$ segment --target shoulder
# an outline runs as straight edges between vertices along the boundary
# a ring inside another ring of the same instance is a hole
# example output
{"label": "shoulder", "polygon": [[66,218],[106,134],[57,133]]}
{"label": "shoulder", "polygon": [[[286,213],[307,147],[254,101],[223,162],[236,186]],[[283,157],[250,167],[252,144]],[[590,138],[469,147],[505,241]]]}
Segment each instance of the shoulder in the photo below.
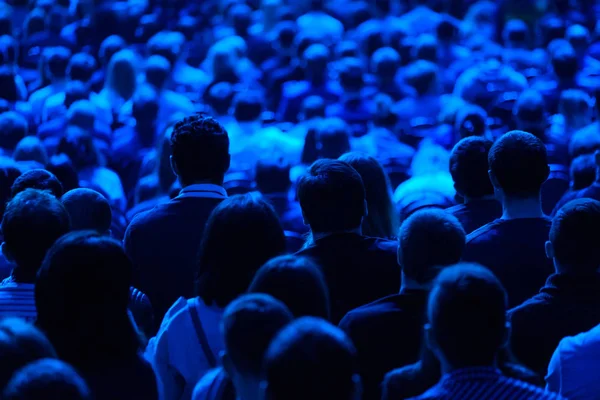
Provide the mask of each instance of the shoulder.
{"label": "shoulder", "polygon": [[473,244],[487,239],[490,235],[490,233],[496,229],[502,224],[502,220],[498,219],[494,221],[485,225],[469,234],[466,239],[467,244]]}
{"label": "shoulder", "polygon": [[514,398],[523,398],[523,396],[529,396],[526,398],[532,398],[548,400],[561,400],[562,398],[558,395],[547,391],[543,389],[532,385],[526,382],[510,377],[502,376],[499,381],[505,388],[509,387],[513,389],[508,389],[508,393],[513,393]]}
{"label": "shoulder", "polygon": [[369,324],[369,321],[376,319],[386,313],[399,310],[395,301],[394,300],[397,295],[392,295],[362,306],[348,312],[340,322],[339,327],[345,331],[350,331],[355,327]]}
{"label": "shoulder", "polygon": [[447,208],[446,211],[447,212],[454,215],[462,212],[467,208],[465,204],[457,204],[457,205]]}
{"label": "shoulder", "polygon": [[213,386],[223,379],[222,368],[216,368],[211,370],[204,375],[196,385],[193,392],[192,400],[213,400],[212,394],[212,390]]}
{"label": "shoulder", "polygon": [[370,249],[374,251],[393,254],[396,255],[398,246],[398,242],[391,240],[378,238],[374,238],[366,237],[364,240],[368,243],[370,243]]}
{"label": "shoulder", "polygon": [[544,301],[544,294],[538,294],[519,305],[508,311],[508,318],[513,322],[528,321],[531,315],[539,311],[544,308],[548,305],[546,301]]}
{"label": "shoulder", "polygon": [[283,93],[285,97],[292,98],[297,97],[301,95],[309,89],[310,85],[307,81],[291,81],[285,83],[283,87]]}

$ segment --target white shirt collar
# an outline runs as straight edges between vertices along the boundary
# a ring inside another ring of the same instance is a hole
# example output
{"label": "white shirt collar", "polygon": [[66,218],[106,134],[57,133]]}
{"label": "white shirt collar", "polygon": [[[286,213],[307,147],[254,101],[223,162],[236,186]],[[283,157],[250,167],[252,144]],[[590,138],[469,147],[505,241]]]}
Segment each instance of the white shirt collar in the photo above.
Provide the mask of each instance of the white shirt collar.
{"label": "white shirt collar", "polygon": [[188,198],[192,197],[199,198],[207,198],[224,199],[228,197],[226,190],[222,186],[214,184],[192,184],[182,189],[178,197],[179,199],[184,198]]}

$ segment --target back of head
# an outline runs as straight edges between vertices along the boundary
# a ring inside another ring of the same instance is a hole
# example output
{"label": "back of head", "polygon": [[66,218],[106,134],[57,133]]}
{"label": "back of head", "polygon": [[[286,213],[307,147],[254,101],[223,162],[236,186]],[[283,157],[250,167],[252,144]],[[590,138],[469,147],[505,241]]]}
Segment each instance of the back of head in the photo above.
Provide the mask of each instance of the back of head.
{"label": "back of head", "polygon": [[575,51],[568,43],[562,45],[556,46],[555,50],[550,52],[551,56],[551,61],[555,74],[561,79],[573,79],[579,70],[579,67]]}
{"label": "back of head", "polygon": [[600,266],[600,251],[598,244],[600,237],[598,230],[600,219],[600,202],[588,198],[571,201],[560,209],[553,220],[550,232],[550,240],[552,244],[555,263],[560,272],[581,273],[597,273]]}
{"label": "back of head", "polygon": [[258,189],[262,194],[285,193],[291,188],[290,171],[290,164],[282,158],[276,160],[265,159],[257,162],[255,173],[255,181]]}
{"label": "back of head", "polygon": [[7,203],[11,197],[11,189],[16,179],[21,175],[21,171],[18,166],[19,165],[12,160],[7,158],[0,158],[0,215],[4,214],[5,207]]}
{"label": "back of head", "polygon": [[64,154],[59,154],[51,157],[46,170],[57,177],[62,186],[64,192],[74,189],[79,187],[79,178],[77,173],[70,158]]}
{"label": "back of head", "polygon": [[124,49],[127,45],[124,39],[117,35],[111,35],[104,39],[101,44],[99,51],[99,57],[102,62],[105,66],[108,65],[114,54],[118,53],[119,51]]}
{"label": "back of head", "polygon": [[85,382],[72,367],[62,361],[51,359],[43,359],[34,362],[17,371],[4,390],[3,395],[3,399],[10,400],[41,400],[50,398],[54,399],[71,400],[86,400],[91,399],[90,392]]}
{"label": "back of head", "polygon": [[65,193],[61,200],[62,203],[67,210],[70,217],[72,230],[89,230],[96,231],[102,234],[107,234],[110,230],[112,219],[112,213],[110,205],[107,199],[101,194],[93,190],[84,188],[78,188]]}
{"label": "back of head", "polygon": [[414,58],[418,60],[423,60],[435,63],[438,59],[437,48],[438,50],[438,42],[435,36],[428,34],[421,34],[417,39],[415,43],[413,48]]}
{"label": "back of head", "polygon": [[289,49],[293,46],[296,36],[297,31],[297,27],[295,23],[291,21],[281,21],[276,25],[275,29],[277,33],[277,45],[282,49]]}
{"label": "back of head", "polygon": [[346,58],[340,61],[339,78],[341,87],[347,92],[359,92],[364,86],[364,74],[362,62],[357,58]]}
{"label": "back of head", "polygon": [[437,82],[438,69],[435,64],[424,60],[418,60],[406,67],[405,76],[406,82],[413,87],[419,95],[425,95],[434,87]]}
{"label": "back of head", "polygon": [[96,108],[94,104],[90,101],[85,99],[73,102],[68,109],[67,114],[67,120],[69,124],[80,127],[85,129],[89,129],[94,127],[96,116]]}
{"label": "back of head", "polygon": [[492,183],[500,188],[506,195],[516,197],[534,197],[538,196],[542,185],[548,177],[549,170],[546,147],[540,139],[529,133],[521,131],[511,131],[498,139],[489,151],[488,162],[492,177]]}
{"label": "back of head", "polygon": [[95,59],[90,55],[86,53],[77,53],[70,59],[67,70],[68,77],[72,80],[79,81],[87,83],[91,78],[97,67]]}
{"label": "back of head", "polygon": [[507,305],[507,296],[504,288],[492,272],[476,264],[458,264],[458,265],[444,269],[437,278],[429,298],[428,315],[430,326],[428,337],[429,344],[438,357],[454,368],[461,368],[493,365],[497,354],[507,339],[506,317]]}
{"label": "back of head", "polygon": [[527,46],[528,39],[529,35],[527,25],[523,20],[513,19],[507,22],[504,28],[503,35],[503,39],[505,46],[511,47],[522,48],[528,47]]}
{"label": "back of head", "polygon": [[316,118],[324,118],[325,116],[326,107],[325,102],[322,97],[318,96],[309,96],[303,101],[302,108],[303,120],[310,120]]}
{"label": "back of head", "polygon": [[156,136],[153,129],[147,129],[149,123],[153,123],[157,118],[160,106],[158,93],[152,85],[144,84],[137,89],[133,98],[132,109],[132,114],[136,121],[136,125],[140,127],[137,132],[142,140],[144,145],[150,145],[155,142]]}
{"label": "back of head", "polygon": [[312,44],[307,47],[303,54],[303,57],[306,62],[307,68],[313,78],[318,79],[324,79],[330,55],[330,53],[327,47],[321,44]]}
{"label": "back of head", "polygon": [[371,63],[374,73],[380,78],[384,78],[390,80],[394,78],[400,66],[401,59],[397,51],[390,47],[383,47],[376,51],[371,58]]}
{"label": "back of head", "polygon": [[14,111],[10,111],[0,114],[0,148],[8,150],[13,150],[22,138],[23,139],[28,133],[28,123],[24,116]]}
{"label": "back of head", "polygon": [[136,64],[138,63],[136,54],[130,50],[121,50],[113,55],[108,66],[106,76],[106,86],[114,91],[124,99],[129,99],[135,91],[137,80]]}
{"label": "back of head", "polygon": [[565,37],[573,47],[578,50],[586,50],[589,44],[590,40],[590,34],[589,30],[585,27],[578,24],[573,25],[569,26],[565,33]]}
{"label": "back of head", "polygon": [[[268,260],[283,253],[285,249],[285,237],[278,217],[272,207],[257,194],[247,194],[230,197],[215,208],[207,222],[201,245],[199,260],[199,271],[197,285],[197,294],[208,304],[215,303],[220,306],[224,306],[247,289],[256,271]],[[233,245],[236,251],[231,251]]]}
{"label": "back of head", "polygon": [[35,169],[26,172],[19,176],[15,181],[11,189],[12,197],[14,197],[27,189],[35,189],[48,192],[58,199],[63,195],[63,189],[59,180],[51,173],[45,170],[39,169]]}
{"label": "back of head", "polygon": [[18,194],[7,204],[2,223],[2,231],[4,238],[3,250],[6,256],[14,261],[17,267],[13,273],[16,279],[26,282],[32,282],[48,250],[58,238],[70,231],[70,225],[69,216],[66,210],[55,197],[48,193],[32,189],[28,189]]}
{"label": "back of head", "polygon": [[545,112],[545,105],[543,96],[538,91],[532,90],[526,90],[518,98],[514,106],[513,113],[515,116],[517,125],[519,129],[528,131],[542,139],[544,139],[547,122]]}
{"label": "back of head", "polygon": [[199,114],[186,118],[176,124],[171,135],[171,146],[173,163],[183,186],[198,182],[205,182],[222,183],[225,172],[228,170],[230,161],[229,148],[229,137],[224,127],[215,119]]}
{"label": "back of head", "polygon": [[[19,90],[16,84],[15,73],[12,69],[8,67],[2,66],[0,69],[0,99],[12,103],[22,100]],[[8,108],[12,110],[12,107]]]}
{"label": "back of head", "polygon": [[312,164],[306,175],[300,178],[297,185],[297,193],[305,221],[310,225],[312,232],[317,233],[342,232],[359,228],[366,213],[365,205],[366,194],[362,179],[358,172],[345,162],[327,159],[323,159]]}
{"label": "back of head", "polygon": [[338,328],[322,320],[310,317],[305,317],[292,322],[278,334],[271,344],[267,352],[264,363],[264,378],[266,382],[266,398],[273,400],[298,400],[302,399],[325,400],[352,400],[360,397],[357,353],[349,338]]}
{"label": "back of head", "polygon": [[44,166],[48,163],[48,155],[46,149],[40,139],[35,136],[26,136],[18,143],[13,154],[14,161],[34,161]]}
{"label": "back of head", "polygon": [[595,156],[592,154],[587,154],[576,157],[571,163],[570,170],[570,181],[572,190],[580,190],[588,187],[593,184],[596,178],[596,167]]}
{"label": "back of head", "polygon": [[64,106],[68,109],[76,102],[89,99],[89,89],[84,81],[74,80],[76,81],[69,81],[66,86],[65,93]]}
{"label": "back of head", "polygon": [[27,38],[36,33],[43,32],[45,28],[45,11],[40,8],[35,8],[29,13],[25,22],[24,30],[24,34]]}
{"label": "back of head", "polygon": [[426,209],[416,212],[403,222],[398,233],[399,238],[398,259],[400,265],[405,276],[420,284],[428,284],[436,277],[441,269],[460,261],[465,247],[466,234],[461,224],[454,216],[440,209]]}
{"label": "back of head", "polygon": [[349,126],[347,125],[345,121],[339,118],[328,118],[319,122],[316,128],[317,128],[316,142],[319,158],[327,158],[336,159],[350,150]]}
{"label": "back of head", "polygon": [[264,100],[262,94],[256,91],[247,91],[238,94],[234,97],[233,104],[233,114],[236,120],[240,122],[251,122],[260,119],[262,113],[264,108]]}
{"label": "back of head", "polygon": [[233,86],[228,82],[219,82],[210,88],[206,101],[208,105],[212,108],[217,115],[227,115],[231,107],[233,101],[234,93]]}
{"label": "back of head", "polygon": [[49,50],[47,62],[48,71],[52,79],[61,79],[66,77],[67,69],[71,56],[71,52],[67,48],[63,47],[56,47]]}
{"label": "back of head", "polygon": [[[272,340],[280,330],[293,320],[293,316],[282,302],[266,294],[247,294],[233,301],[225,310],[222,321],[222,329],[227,357],[224,363],[225,367],[235,379],[235,374],[247,375],[255,377],[259,377],[264,356]],[[235,367],[229,368],[228,361]]]}
{"label": "back of head", "polygon": [[168,60],[161,56],[157,55],[153,55],[147,60],[146,65],[145,73],[146,81],[158,89],[162,89],[164,86],[169,76],[171,70],[171,66]]}
{"label": "back of head", "polygon": [[456,115],[455,130],[460,136],[460,138],[475,136],[484,136],[487,130],[487,113],[483,108],[473,105],[468,105],[459,109]]}
{"label": "back of head", "polygon": [[274,258],[261,267],[257,272],[248,290],[251,293],[264,293],[270,295],[284,303],[296,318],[307,316],[319,317],[327,320],[330,318],[328,289],[323,274],[317,265],[306,257],[287,255]]}
{"label": "back of head", "polygon": [[242,37],[246,37],[248,35],[248,31],[252,23],[252,12],[251,8],[247,5],[243,3],[238,3],[231,8],[229,12],[233,27],[235,31],[235,34]]}
{"label": "back of head", "polygon": [[559,107],[559,113],[562,114],[569,123],[574,125],[573,128],[582,128],[591,122],[593,101],[591,97],[585,91],[578,89],[570,89],[562,92],[560,96]]}
{"label": "back of head", "polygon": [[488,154],[494,142],[477,136],[472,136],[463,139],[456,144],[452,151],[450,159],[450,173],[454,182],[456,189],[462,196],[475,199],[494,194],[494,190],[488,174]]}

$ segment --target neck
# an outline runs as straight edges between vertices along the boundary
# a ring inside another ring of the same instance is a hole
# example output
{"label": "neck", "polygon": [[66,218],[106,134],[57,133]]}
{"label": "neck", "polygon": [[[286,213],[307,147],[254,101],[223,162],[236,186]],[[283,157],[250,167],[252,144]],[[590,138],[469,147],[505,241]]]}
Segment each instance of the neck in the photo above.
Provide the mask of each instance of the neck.
{"label": "neck", "polygon": [[496,196],[492,195],[487,195],[479,197],[472,197],[464,195],[463,197],[464,203],[465,204],[471,203],[472,202],[481,201],[494,200]]}
{"label": "neck", "polygon": [[443,375],[451,373],[455,371],[467,368],[497,368],[497,363],[495,359],[494,359],[492,363],[484,365],[468,365],[470,366],[462,365],[453,365],[445,360],[442,359],[440,362],[441,366],[442,373]]}
{"label": "neck", "polygon": [[505,196],[502,202],[503,212],[502,219],[508,220],[526,218],[540,218],[544,216],[541,205],[541,201],[539,197],[521,198],[507,197]]}
{"label": "neck", "polygon": [[429,288],[430,289],[428,285],[421,284],[416,281],[413,279],[405,275],[404,271],[402,271],[401,276],[402,278],[400,290],[400,294],[402,294],[410,290],[416,290],[429,291]]}
{"label": "neck", "polygon": [[182,188],[184,188],[192,185],[201,184],[212,184],[220,186],[223,186],[223,179],[204,180],[189,182],[184,182],[184,181],[180,179],[180,183]]}
{"label": "neck", "polygon": [[234,384],[236,391],[237,399],[242,400],[259,400],[261,397],[261,393],[260,380],[252,377],[243,377],[239,379]]}
{"label": "neck", "polygon": [[362,235],[362,229],[363,228],[359,227],[358,228],[347,230],[336,231],[328,232],[312,232],[312,236],[314,241],[327,237],[338,234],[353,234]]}

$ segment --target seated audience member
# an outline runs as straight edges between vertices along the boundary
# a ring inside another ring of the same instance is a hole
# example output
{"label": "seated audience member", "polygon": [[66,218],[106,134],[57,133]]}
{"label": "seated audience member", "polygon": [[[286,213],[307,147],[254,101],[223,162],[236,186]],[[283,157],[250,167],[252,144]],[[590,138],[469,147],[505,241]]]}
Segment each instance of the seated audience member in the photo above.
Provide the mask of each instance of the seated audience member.
{"label": "seated audience member", "polygon": [[64,47],[53,47],[48,50],[49,52],[47,64],[47,73],[50,77],[50,84],[32,93],[29,99],[32,107],[32,113],[35,117],[37,123],[41,122],[41,118],[44,105],[48,98],[57,93],[62,92],[65,90],[67,82],[66,75],[68,65],[71,55],[71,51]]}
{"label": "seated audience member", "polygon": [[48,250],[61,236],[69,232],[70,228],[69,216],[67,211],[57,199],[48,193],[32,189],[28,189],[13,198],[7,205],[2,221],[2,230],[4,241],[2,245],[2,254],[15,265],[10,277],[4,280],[0,286],[0,317],[19,317],[32,321],[36,319],[36,310],[34,298],[34,289],[37,273]]}
{"label": "seated audience member", "polygon": [[494,189],[488,174],[488,154],[494,142],[480,137],[467,137],[458,142],[452,151],[450,159],[450,170],[456,191],[463,199],[463,203],[447,209],[447,211],[458,219],[468,234],[501,217],[502,213],[502,206],[494,196]]}
{"label": "seated audience member", "polygon": [[[600,201],[600,151],[596,151],[593,156],[595,161],[595,180],[588,186],[577,191],[573,193],[567,192],[559,202],[556,207],[554,213],[555,213],[563,206],[569,201],[576,199],[588,198]],[[574,159],[573,163],[574,165],[576,161]]]}
{"label": "seated audience member", "polygon": [[[592,154],[588,155],[583,155],[576,158],[571,162],[570,173],[570,192],[575,192],[589,187],[595,182],[596,176],[596,169],[595,156]],[[562,208],[562,206],[556,210]]]}
{"label": "seated audience member", "polygon": [[2,152],[2,155],[11,156],[16,146],[28,133],[28,124],[26,118],[14,111],[8,111],[0,114],[0,148]]}
{"label": "seated audience member", "polygon": [[25,168],[30,165],[45,167],[48,162],[48,154],[41,141],[36,136],[27,136],[18,143],[13,154],[13,159],[20,164],[23,164]]}
{"label": "seated audience member", "polygon": [[355,400],[361,398],[361,387],[356,350],[347,336],[339,329],[320,319],[309,317],[305,317],[292,322],[277,335],[271,344],[265,356],[263,371],[263,385],[266,398],[274,400],[299,400],[303,399],[324,400]]}
{"label": "seated audience member", "polygon": [[49,163],[46,168],[47,171],[55,175],[63,187],[64,193],[74,189],[79,188],[79,177],[75,169],[71,160],[64,154],[59,155],[55,155],[50,158]]}
{"label": "seated audience member", "polygon": [[72,367],[62,361],[51,359],[43,359],[31,363],[16,372],[13,377],[4,389],[2,398],[8,400],[39,400],[50,399],[73,400],[87,400],[91,399],[90,392],[85,382]]}
{"label": "seated audience member", "polygon": [[374,52],[371,58],[370,63],[374,73],[375,83],[372,88],[366,87],[367,92],[382,93],[388,95],[392,100],[396,102],[413,95],[415,90],[398,81],[397,77],[397,73],[401,65],[401,58],[397,51],[390,47],[383,47]]}
{"label": "seated audience member", "polygon": [[270,295],[284,303],[296,318],[307,316],[319,317],[326,320],[330,320],[329,299],[328,289],[323,275],[318,266],[306,257],[286,255],[271,259],[257,271],[248,289],[248,293],[262,293]]}
{"label": "seated audience member", "polygon": [[[137,215],[127,229],[124,241],[125,248],[139,274],[139,289],[146,293],[151,299],[157,321],[160,321],[171,305],[181,296],[192,298],[197,256],[206,221],[213,209],[228,196],[223,186],[223,180],[230,163],[228,134],[215,119],[198,114],[184,119],[175,125],[171,138],[172,168],[183,188],[180,195],[169,202],[157,206],[151,210]],[[173,264],[177,264],[177,268],[173,269]]]}
{"label": "seated audience member", "polygon": [[12,198],[27,189],[34,189],[47,192],[59,199],[63,194],[63,187],[59,180],[51,173],[46,170],[40,169],[35,169],[26,172],[19,176],[15,181],[11,189]]}
{"label": "seated audience member", "polygon": [[293,320],[293,316],[284,304],[271,296],[263,294],[249,294],[236,299],[225,309],[221,326],[224,348],[220,355],[222,366],[207,373],[196,385],[192,398],[194,400],[215,400],[236,399],[259,400],[261,393],[261,376],[263,359],[271,341],[283,328]]}
{"label": "seated audience member", "polygon": [[348,163],[332,160],[319,160],[312,165],[305,176],[301,177],[298,183],[298,196],[305,222],[310,226],[313,243],[297,254],[312,258],[320,266],[325,276],[330,293],[332,320],[336,324],[349,310],[378,299],[398,292],[400,281],[400,270],[396,258],[397,243],[391,241],[363,236],[361,226],[367,214],[366,192],[360,175]]}
{"label": "seated audience member", "polygon": [[388,176],[380,163],[373,157],[363,154],[354,152],[345,154],[338,159],[347,163],[359,173],[363,181],[365,188],[368,212],[362,223],[362,232],[364,236],[377,237],[391,239],[395,237],[398,229],[399,219],[392,201],[391,185]]}
{"label": "seated audience member", "polygon": [[[349,135],[349,126],[344,120],[337,118],[326,118],[321,121],[315,126],[314,133],[314,141],[316,156],[317,159],[325,158],[336,159],[351,150],[351,141]],[[305,147],[304,151],[306,152],[311,132],[309,131],[305,140]]]}
{"label": "seated audience member", "polygon": [[422,348],[422,328],[425,316],[426,302],[430,285],[440,269],[446,266],[455,264],[460,261],[465,245],[465,233],[458,220],[444,211],[432,209],[416,212],[402,224],[399,233],[398,261],[402,270],[402,281],[400,293],[379,300],[351,311],[343,318],[339,325],[350,337],[357,348],[365,399],[380,399],[381,395],[379,387],[386,372],[417,361]]}
{"label": "seated audience member", "polygon": [[462,139],[473,136],[483,137],[487,139],[490,135],[490,134],[487,124],[487,113],[480,107],[471,105],[460,108],[458,111],[455,118],[455,132],[458,136],[458,138]]}
{"label": "seated audience member", "polygon": [[266,261],[285,252],[285,237],[278,218],[271,206],[256,194],[232,196],[217,206],[208,220],[199,250],[199,260],[196,264],[196,292],[198,296],[189,299],[179,298],[166,314],[156,338],[150,341],[146,354],[152,362],[158,376],[162,399],[189,399],[195,385],[208,370],[217,366],[218,354],[223,348],[222,338],[219,332],[219,326],[225,307],[233,300],[247,290],[256,272]]}
{"label": "seated audience member", "polygon": [[539,294],[509,312],[509,318],[512,325],[511,344],[516,357],[527,366],[544,375],[553,352],[562,338],[589,330],[600,323],[600,275],[598,271],[600,264],[600,250],[598,246],[600,238],[596,231],[600,223],[600,202],[589,199],[571,201],[561,209],[554,218],[550,232],[550,239],[546,244],[546,251],[549,258],[553,259],[556,274],[551,275]]}
{"label": "seated audience member", "polygon": [[497,197],[502,204],[503,212],[501,217],[468,235],[464,260],[480,263],[491,270],[503,284],[507,290],[510,306],[517,306],[536,293],[553,270],[552,262],[546,257],[545,246],[552,221],[544,215],[541,208],[540,190],[549,173],[546,150],[541,140],[528,133],[520,131],[514,131],[506,134],[497,140],[490,150],[488,157],[490,176]]}
{"label": "seated audience member", "polygon": [[541,389],[521,381],[504,376],[496,367],[499,352],[506,344],[511,329],[506,319],[507,295],[499,280],[489,270],[473,264],[460,264],[443,270],[435,281],[428,301],[427,314],[429,323],[426,327],[426,341],[441,364],[443,375],[439,383],[414,400],[446,399],[477,400],[495,399],[502,395],[508,399],[560,399],[557,395],[545,392]]}
{"label": "seated audience member", "polygon": [[37,324],[48,337],[55,348],[60,359],[70,364],[78,371],[88,384],[94,399],[129,399],[133,398],[158,399],[157,386],[153,370],[140,354],[142,346],[137,330],[128,313],[133,268],[120,243],[115,240],[92,231],[82,232],[73,232],[60,238],[49,251],[39,272],[35,290],[35,300],[38,313]]}

